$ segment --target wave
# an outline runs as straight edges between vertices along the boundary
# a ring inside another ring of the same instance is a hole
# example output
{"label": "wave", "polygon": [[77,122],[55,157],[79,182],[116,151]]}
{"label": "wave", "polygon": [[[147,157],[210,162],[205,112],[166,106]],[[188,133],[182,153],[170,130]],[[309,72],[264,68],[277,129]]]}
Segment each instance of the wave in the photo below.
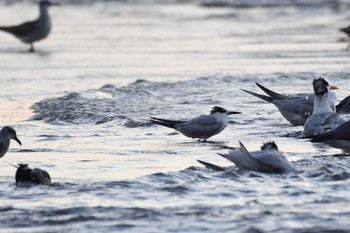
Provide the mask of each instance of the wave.
{"label": "wave", "polygon": [[[212,84],[215,79],[205,78],[189,81],[173,83],[157,82],[152,82],[143,80],[139,80],[125,87],[119,87],[112,85],[106,85],[96,90],[92,90],[70,93],[62,97],[46,99],[35,104],[31,107],[36,114],[30,120],[42,120],[52,123],[69,123],[78,124],[91,123],[100,124],[113,121],[126,127],[140,127],[149,125],[148,119],[150,115],[156,115],[163,114],[175,104],[182,105],[196,104],[203,105],[210,105],[219,104],[219,102],[214,100],[210,94]],[[179,112],[183,110],[179,109]]]}
{"label": "wave", "polygon": [[[31,107],[36,114],[30,120],[41,120],[55,124],[69,123],[74,124],[101,124],[114,121],[116,124],[130,128],[139,127],[146,127],[150,125],[149,120],[150,116],[157,116],[172,119],[177,119],[191,117],[209,112],[213,106],[221,106],[238,110],[251,108],[250,104],[246,105],[247,99],[247,95],[239,89],[247,86],[250,90],[252,85],[257,81],[262,82],[267,85],[273,85],[276,90],[284,90],[286,85],[292,82],[296,85],[300,85],[305,86],[305,81],[308,77],[311,79],[319,74],[311,73],[297,73],[288,75],[284,74],[258,75],[230,76],[213,76],[197,78],[189,80],[176,82],[155,82],[143,80],[138,80],[126,86],[120,87],[110,84],[105,85],[98,89],[70,93],[64,96],[42,100]],[[348,73],[335,73],[331,74],[326,74],[328,78],[337,80],[348,77]],[[230,107],[233,103],[237,106]]]}

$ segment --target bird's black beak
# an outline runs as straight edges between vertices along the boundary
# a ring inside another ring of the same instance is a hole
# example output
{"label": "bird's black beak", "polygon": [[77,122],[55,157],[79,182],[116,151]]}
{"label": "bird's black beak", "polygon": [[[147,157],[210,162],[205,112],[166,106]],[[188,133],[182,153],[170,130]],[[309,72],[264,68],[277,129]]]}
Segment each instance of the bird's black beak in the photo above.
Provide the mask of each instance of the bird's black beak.
{"label": "bird's black beak", "polygon": [[241,112],[231,111],[230,112],[229,110],[228,115],[237,114],[241,114]]}
{"label": "bird's black beak", "polygon": [[20,141],[17,137],[13,139],[17,142],[18,142],[18,144],[22,145],[21,141]]}

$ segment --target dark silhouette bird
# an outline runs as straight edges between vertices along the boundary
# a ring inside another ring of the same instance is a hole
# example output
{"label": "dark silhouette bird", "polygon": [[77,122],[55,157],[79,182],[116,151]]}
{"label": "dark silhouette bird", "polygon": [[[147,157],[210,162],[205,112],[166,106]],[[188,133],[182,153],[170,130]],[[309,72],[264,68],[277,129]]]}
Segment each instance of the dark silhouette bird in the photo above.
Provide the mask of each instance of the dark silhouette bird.
{"label": "dark silhouette bird", "polygon": [[21,141],[17,138],[16,131],[12,128],[8,126],[6,126],[2,128],[0,132],[0,158],[4,156],[8,150],[10,145],[10,140],[12,139],[16,141],[21,145],[22,145]]}
{"label": "dark silhouette bird", "polygon": [[36,20],[28,22],[23,23],[19,25],[13,26],[4,26],[0,27],[0,30],[7,32],[11,34],[23,42],[23,43],[30,44],[30,52],[34,52],[34,48],[33,43],[43,39],[47,37],[51,30],[52,24],[51,26],[51,21],[48,10],[49,6],[54,5],[58,5],[58,3],[53,3],[47,0],[43,0],[39,2],[39,6],[40,12],[39,16]]}
{"label": "dark silhouette bird", "polygon": [[52,183],[51,178],[48,172],[44,170],[37,168],[32,169],[27,165],[29,164],[18,164],[18,167],[15,175],[16,185],[18,186],[22,186],[43,185],[51,185]]}

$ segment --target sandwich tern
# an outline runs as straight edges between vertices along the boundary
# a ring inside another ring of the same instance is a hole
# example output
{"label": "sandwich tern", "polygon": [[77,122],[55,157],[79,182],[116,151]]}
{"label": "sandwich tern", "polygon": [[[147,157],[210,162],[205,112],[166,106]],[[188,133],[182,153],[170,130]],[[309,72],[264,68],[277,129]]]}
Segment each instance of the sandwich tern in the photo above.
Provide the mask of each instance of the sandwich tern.
{"label": "sandwich tern", "polygon": [[[314,100],[314,93],[304,93],[293,95],[287,95],[278,93],[271,90],[265,87],[258,83],[254,83],[268,95],[264,95],[260,94],[250,91],[242,89],[243,91],[261,99],[275,105],[283,116],[288,122],[294,126],[304,125],[308,117],[312,114],[313,110]],[[328,95],[329,95],[329,105],[335,112],[336,108],[335,104],[337,99],[334,91],[330,91]],[[350,106],[348,106],[344,99],[344,103],[340,107],[344,108],[348,107],[348,110],[345,109],[342,112],[346,113],[348,111],[350,112]],[[330,90],[334,90],[338,88],[334,86],[330,86]],[[348,98],[349,104],[350,105],[350,101]]]}
{"label": "sandwich tern", "polygon": [[[229,151],[228,154],[218,154],[234,163],[239,169],[249,170],[267,173],[281,173],[294,172],[295,170],[291,164],[278,149],[277,145],[273,142],[268,142],[263,144],[260,151],[249,152],[243,144],[240,142],[240,147]],[[218,171],[225,169],[216,165],[199,160],[197,161],[209,168]]]}
{"label": "sandwich tern", "polygon": [[215,106],[211,111],[209,115],[202,115],[187,121],[177,120],[170,120],[153,117],[151,117],[151,122],[157,124],[167,127],[172,128],[180,132],[184,135],[191,138],[196,138],[205,140],[219,133],[227,127],[228,121],[227,116],[233,114],[242,114],[239,112],[229,111],[221,107]]}

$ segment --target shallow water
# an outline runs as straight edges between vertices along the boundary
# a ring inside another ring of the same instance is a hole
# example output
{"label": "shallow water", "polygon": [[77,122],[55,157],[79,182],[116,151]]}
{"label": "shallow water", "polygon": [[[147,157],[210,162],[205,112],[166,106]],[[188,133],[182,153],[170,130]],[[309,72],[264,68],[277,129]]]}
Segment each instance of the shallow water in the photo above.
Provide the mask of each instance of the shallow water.
{"label": "shallow water", "polygon": [[[145,4],[132,1],[114,2],[75,1],[52,9],[54,28],[50,38],[36,44],[37,54],[26,53],[27,47],[8,35],[2,33],[0,47],[0,72],[3,90],[0,94],[1,106],[0,125],[13,125],[23,144],[22,148],[13,141],[7,155],[1,159],[0,194],[2,201],[0,207],[0,229],[11,232],[107,232],[114,231],[137,232],[327,232],[348,232],[350,212],[349,197],[350,158],[337,150],[322,144],[314,144],[301,137],[302,127],[291,127],[273,105],[265,103],[239,90],[246,89],[259,92],[256,82],[283,93],[312,92],[311,80],[321,75],[340,88],[337,92],[339,100],[349,95],[349,53],[345,51],[347,39],[337,29],[348,25],[349,4],[341,0],[337,5],[326,3],[292,4],[288,0],[282,7],[274,1],[253,2],[239,7],[203,7],[210,1],[172,2],[151,1]],[[251,150],[258,150],[263,142],[273,139],[298,171],[294,174],[274,175],[239,170],[216,153],[238,145],[239,139]],[[207,113],[216,105],[244,113],[232,116],[226,129],[206,143],[190,139],[169,129],[149,124],[149,117],[154,116],[175,119],[184,119]],[[48,170],[55,183],[50,187],[17,188],[14,184],[15,169],[5,163],[16,164],[21,162]],[[37,16],[36,7],[24,2],[7,5],[3,1],[0,10],[0,22],[17,22]],[[217,172],[206,169],[195,161],[198,159],[229,167],[227,171]]]}

